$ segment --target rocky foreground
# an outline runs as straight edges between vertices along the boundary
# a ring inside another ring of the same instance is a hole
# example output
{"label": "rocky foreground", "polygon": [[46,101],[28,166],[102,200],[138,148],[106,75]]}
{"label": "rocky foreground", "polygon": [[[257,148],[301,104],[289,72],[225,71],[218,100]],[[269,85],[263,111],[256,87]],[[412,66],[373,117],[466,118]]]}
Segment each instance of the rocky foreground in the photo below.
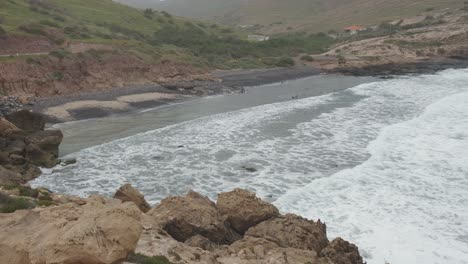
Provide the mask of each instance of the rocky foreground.
{"label": "rocky foreground", "polygon": [[256,197],[254,193],[239,189],[219,194],[216,203],[193,191],[184,196],[170,196],[152,208],[146,201],[142,194],[128,184],[121,187],[112,198],[97,196],[84,198],[54,193],[44,188],[32,189],[25,183],[40,174],[38,166],[52,166],[58,163],[57,152],[62,137],[60,131],[47,131],[40,116],[27,111],[22,111],[0,119],[1,161],[0,166],[0,254],[2,263],[16,264],[45,263],[80,263],[84,264],[117,263],[237,263],[242,264],[266,263],[357,264],[363,261],[356,246],[340,238],[331,241],[327,238],[326,225],[319,220],[315,221],[291,214],[281,214],[276,207]]}

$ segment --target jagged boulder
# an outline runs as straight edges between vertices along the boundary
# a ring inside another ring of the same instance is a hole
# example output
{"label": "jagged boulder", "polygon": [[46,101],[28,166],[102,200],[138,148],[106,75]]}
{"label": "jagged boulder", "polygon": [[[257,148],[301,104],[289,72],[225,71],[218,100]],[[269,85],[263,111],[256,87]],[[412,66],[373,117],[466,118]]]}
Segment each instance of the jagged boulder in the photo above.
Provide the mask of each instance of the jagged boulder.
{"label": "jagged boulder", "polygon": [[194,236],[199,235],[206,237],[211,241],[220,244],[229,244],[239,239],[240,235],[238,234],[225,223],[224,219],[218,210],[215,204],[206,197],[192,191],[185,196],[181,197],[169,197],[161,201],[161,203],[149,211],[147,214],[152,217],[155,225],[159,225],[177,241],[184,242],[188,239]]}
{"label": "jagged boulder", "polygon": [[328,258],[332,263],[339,264],[362,264],[363,260],[359,253],[358,247],[355,245],[346,241],[341,238],[336,238],[325,248],[320,252],[320,257]]}
{"label": "jagged boulder", "polygon": [[250,227],[254,226],[263,221],[279,216],[279,212],[277,208],[271,204],[263,201],[255,196],[257,195],[246,190],[236,189],[230,192],[221,193],[218,195],[217,206],[222,215],[226,217],[227,220],[235,231],[243,235]]}
{"label": "jagged boulder", "polygon": [[25,143],[28,145],[34,145],[38,147],[45,152],[53,156],[58,157],[59,147],[63,139],[63,135],[61,131],[57,130],[47,130],[45,131],[39,131],[28,135],[25,139]]}
{"label": "jagged boulder", "polygon": [[6,114],[5,118],[12,123],[17,127],[28,132],[42,131],[45,127],[45,119],[43,115],[38,113],[33,112],[26,110],[21,110],[7,115]]}
{"label": "jagged boulder", "polygon": [[141,212],[133,203],[122,204],[120,200],[106,199],[97,196],[86,199],[86,204],[81,206],[76,204],[70,203],[59,206],[26,210],[20,210],[10,214],[0,214],[0,254],[2,263],[17,264],[42,263],[64,263],[109,264],[125,259],[136,247],[142,228],[140,222]]}
{"label": "jagged boulder", "polygon": [[146,213],[147,212],[151,209],[150,205],[148,204],[143,195],[129,184],[124,184],[126,185],[121,186],[114,195],[114,198],[118,199],[124,202],[132,202],[140,208],[140,210]]}
{"label": "jagged boulder", "polygon": [[316,222],[292,214],[288,214],[283,216],[265,221],[249,229],[245,234],[245,236],[249,236],[266,239],[267,240],[275,243],[280,247],[301,249],[306,250],[312,250],[316,252],[319,252],[328,245],[329,242],[326,235],[326,225],[321,223],[320,221]]}

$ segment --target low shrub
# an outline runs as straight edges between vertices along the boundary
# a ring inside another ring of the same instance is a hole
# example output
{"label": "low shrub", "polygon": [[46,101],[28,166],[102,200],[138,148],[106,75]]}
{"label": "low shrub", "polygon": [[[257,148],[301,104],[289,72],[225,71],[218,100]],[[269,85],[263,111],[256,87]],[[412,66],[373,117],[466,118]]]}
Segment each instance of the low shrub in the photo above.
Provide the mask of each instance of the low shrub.
{"label": "low shrub", "polygon": [[53,71],[52,76],[55,80],[60,81],[64,79],[64,76],[62,72],[58,71],[55,72],[54,73]]}
{"label": "low shrub", "polygon": [[173,264],[173,263],[169,261],[166,257],[162,256],[154,256],[152,257],[146,256],[142,254],[132,254],[128,257],[128,261],[130,261],[137,264]]}
{"label": "low shrub", "polygon": [[27,199],[21,198],[14,198],[0,193],[0,213],[12,213],[16,211],[17,210],[34,208],[34,204],[33,204],[29,201]]}
{"label": "low shrub", "polygon": [[27,24],[19,26],[19,30],[20,30],[27,33],[35,35],[42,35],[44,36],[48,34],[44,31],[44,29],[43,25],[35,23],[30,23],[32,24]]}
{"label": "low shrub", "polygon": [[19,194],[20,196],[31,197],[36,198],[38,195],[38,191],[29,187],[24,186],[19,184],[7,184],[9,185],[5,185],[2,187],[6,190],[12,190],[17,189],[19,190]]}
{"label": "low shrub", "polygon": [[57,49],[59,50],[55,50],[49,53],[49,55],[60,59],[63,59],[69,55],[70,55],[70,52],[67,51],[63,49]]}
{"label": "low shrub", "polygon": [[342,55],[339,55],[337,56],[338,62],[341,66],[341,64],[346,64],[347,62],[346,58]]}
{"label": "low shrub", "polygon": [[0,26],[0,36],[2,36],[6,35],[6,31]]}
{"label": "low shrub", "polygon": [[288,57],[283,57],[281,58],[280,58],[276,64],[276,66],[281,67],[287,67],[294,66],[295,64],[294,60],[292,58]]}
{"label": "low shrub", "polygon": [[55,22],[48,20],[41,20],[40,23],[42,25],[52,27],[59,28],[60,26]]}
{"label": "low shrub", "polygon": [[308,55],[304,55],[299,58],[303,61],[307,61],[310,62],[314,61],[314,58],[312,56]]}
{"label": "low shrub", "polygon": [[36,201],[36,205],[39,206],[47,207],[55,204],[51,201],[47,200],[38,200],[40,201]]}

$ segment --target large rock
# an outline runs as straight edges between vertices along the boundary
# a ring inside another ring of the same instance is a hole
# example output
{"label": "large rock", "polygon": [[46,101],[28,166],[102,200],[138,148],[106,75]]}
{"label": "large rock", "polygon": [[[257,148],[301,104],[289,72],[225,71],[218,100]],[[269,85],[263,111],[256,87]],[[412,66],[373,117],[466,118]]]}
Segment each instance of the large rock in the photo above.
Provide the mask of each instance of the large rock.
{"label": "large rock", "polygon": [[22,177],[19,173],[6,169],[4,166],[0,165],[0,185],[7,185],[17,183],[22,181]]}
{"label": "large rock", "polygon": [[286,247],[307,250],[312,250],[318,253],[327,246],[329,242],[326,236],[326,225],[321,223],[320,221],[314,222],[293,214],[288,214],[283,216],[265,221],[249,229],[245,234],[245,236],[250,236],[259,238],[263,238],[267,240],[275,243],[281,247]]}
{"label": "large rock", "polygon": [[45,126],[45,120],[43,115],[26,110],[20,110],[20,111],[6,115],[5,118],[19,128],[26,131],[31,132],[40,131],[44,130]]}
{"label": "large rock", "polygon": [[48,168],[54,167],[58,163],[56,155],[49,153],[43,150],[36,145],[32,144],[30,144],[26,146],[25,151],[25,156],[29,161],[35,165]]}
{"label": "large rock", "polygon": [[192,191],[183,197],[169,197],[161,201],[159,205],[147,212],[153,219],[154,224],[160,226],[175,239],[178,241],[183,242],[192,237],[198,235],[204,236],[213,242],[220,244],[229,244],[241,238],[236,232],[226,225],[224,219],[217,209],[216,205],[206,197]]}
{"label": "large rock", "polygon": [[18,130],[18,128],[12,123],[5,119],[1,117],[0,118],[0,136],[6,136],[9,132],[14,130]]}
{"label": "large rock", "polygon": [[140,210],[146,213],[147,212],[151,209],[150,205],[148,204],[143,195],[129,184],[125,184],[118,189],[114,196],[114,198],[118,199],[124,202],[132,202],[140,208]]}
{"label": "large rock", "polygon": [[263,221],[279,216],[279,210],[271,204],[263,201],[261,199],[257,198],[255,194],[245,190],[240,189],[236,189],[230,192],[222,193],[218,194],[217,206],[219,210],[226,218],[230,224],[238,233],[243,234],[251,227],[254,226]]}
{"label": "large rock", "polygon": [[322,257],[330,259],[332,263],[339,264],[362,264],[363,260],[359,253],[357,246],[344,240],[341,238],[336,238],[325,248],[320,252],[320,257]]}
{"label": "large rock", "polygon": [[25,143],[29,145],[32,144],[38,146],[40,149],[57,157],[59,152],[59,146],[63,139],[63,135],[61,131],[57,130],[47,130],[45,131],[41,131],[33,133],[29,135],[25,138]]}
{"label": "large rock", "polygon": [[59,150],[59,146],[62,141],[63,137],[62,131],[54,130],[49,130],[45,131],[41,131],[28,135],[25,139],[26,146],[25,149],[25,157],[32,163],[38,166],[48,167],[49,168],[55,166],[58,162],[57,158]]}
{"label": "large rock", "polygon": [[20,210],[10,214],[0,214],[0,254],[2,263],[17,264],[42,263],[66,263],[89,264],[114,263],[125,259],[135,248],[142,229],[140,222],[141,212],[133,203],[122,204],[120,200],[110,200],[99,197],[92,197],[86,200],[86,204],[82,206],[71,203],[55,207],[39,208],[28,210]]}

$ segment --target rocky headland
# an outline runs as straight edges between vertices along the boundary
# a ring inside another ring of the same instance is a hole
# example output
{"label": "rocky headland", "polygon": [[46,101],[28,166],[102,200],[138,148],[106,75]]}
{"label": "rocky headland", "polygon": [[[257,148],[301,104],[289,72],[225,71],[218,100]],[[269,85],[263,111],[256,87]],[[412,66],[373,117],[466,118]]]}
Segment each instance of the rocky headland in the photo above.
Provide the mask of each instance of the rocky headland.
{"label": "rocky headland", "polygon": [[292,214],[282,214],[275,206],[256,197],[254,193],[239,189],[219,194],[216,203],[198,193],[190,191],[184,196],[171,196],[152,207],[145,201],[144,196],[131,186],[127,184],[118,189],[113,198],[95,195],[87,198],[82,198],[53,192],[43,188],[31,189],[26,182],[40,175],[39,167],[52,167],[61,161],[63,164],[77,162],[72,160],[58,161],[58,147],[62,139],[60,131],[44,130],[45,120],[42,115],[23,110],[0,118],[0,154],[0,238],[0,255],[3,262],[11,264],[48,263],[80,263],[84,264],[119,263],[246,263],[268,263],[355,264],[364,263],[356,246],[340,238],[330,240],[327,236],[326,225],[319,220],[314,221]]}

